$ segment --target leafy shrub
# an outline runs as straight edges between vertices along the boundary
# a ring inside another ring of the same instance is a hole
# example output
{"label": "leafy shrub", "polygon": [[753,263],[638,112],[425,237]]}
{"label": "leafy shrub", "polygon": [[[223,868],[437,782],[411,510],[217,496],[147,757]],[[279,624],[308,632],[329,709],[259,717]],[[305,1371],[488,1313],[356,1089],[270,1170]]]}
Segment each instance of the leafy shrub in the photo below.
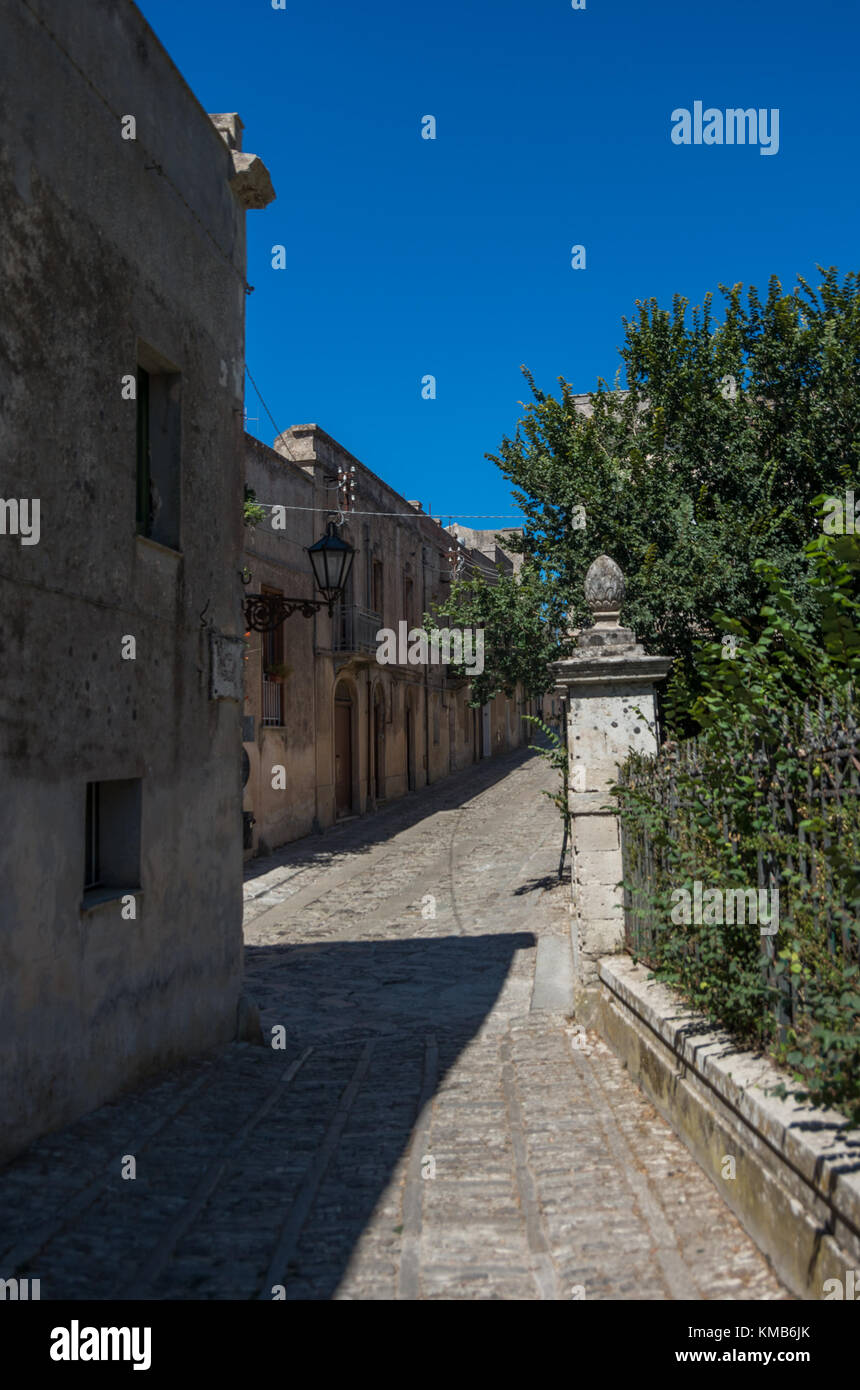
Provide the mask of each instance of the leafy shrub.
{"label": "leafy shrub", "polygon": [[[860,1123],[860,769],[854,691],[860,668],[857,588],[860,542],[855,536],[822,536],[807,547],[810,592],[816,611],[808,618],[771,564],[758,562],[769,593],[758,622],[749,627],[717,614],[717,622],[737,638],[737,657],[725,660],[721,643],[703,644],[697,658],[702,691],[693,710],[702,732],[696,740],[667,743],[656,757],[630,756],[616,788],[622,826],[627,929],[631,948],[694,1005],[747,1044],[766,1048],[793,1072],[796,1096],[843,1107]],[[724,889],[769,885],[780,890],[780,927],[776,938],[760,936],[752,924],[678,926],[671,921],[672,891],[696,882]]]}

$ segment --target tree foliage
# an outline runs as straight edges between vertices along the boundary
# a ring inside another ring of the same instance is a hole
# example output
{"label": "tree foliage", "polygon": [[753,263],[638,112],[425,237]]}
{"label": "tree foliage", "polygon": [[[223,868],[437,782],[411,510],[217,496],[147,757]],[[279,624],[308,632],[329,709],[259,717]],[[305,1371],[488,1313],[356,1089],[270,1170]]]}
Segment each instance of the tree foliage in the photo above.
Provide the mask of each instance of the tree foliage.
{"label": "tree foliage", "polygon": [[[794,1095],[842,1107],[860,1123],[860,786],[854,692],[860,679],[860,537],[822,535],[807,546],[809,614],[801,608],[778,568],[761,559],[756,568],[767,594],[755,624],[722,620],[738,639],[735,658],[726,659],[722,645],[703,643],[695,655],[700,692],[694,711],[702,731],[695,742],[667,742],[656,757],[630,756],[616,791],[625,838],[625,875],[640,951],[661,977],[742,1041],[767,1048],[794,1074]],[[698,882],[724,890],[756,887],[762,865],[780,892],[779,931],[771,956],[750,923],[675,925],[671,917],[671,894]]]}
{"label": "tree foliage", "polygon": [[[523,585],[508,584],[487,614],[509,624],[510,641],[499,643],[494,673],[500,689],[513,684],[515,671],[562,654],[565,609],[576,626],[591,621],[581,593],[585,572],[597,554],[607,553],[620,564],[628,583],[622,621],[634,629],[647,650],[675,656],[667,709],[679,732],[692,729],[689,712],[702,690],[693,652],[699,640],[720,638],[726,623],[745,622],[753,636],[760,628],[768,575],[777,570],[798,614],[814,622],[817,612],[808,582],[812,562],[804,547],[821,523],[814,499],[852,487],[860,456],[860,275],[829,268],[815,290],[803,279],[788,293],[774,277],[763,299],[754,288],[722,287],[722,317],[716,318],[711,293],[698,308],[677,295],[667,310],[653,299],[638,303],[620,351],[627,390],[599,383],[584,414],[570,384],[561,378],[558,397],[540,390],[524,367],[533,396],[513,438],[505,438],[493,460],[512,484],[515,499],[526,517],[522,540],[504,538],[525,557]],[[460,587],[445,610],[457,622],[475,605]],[[584,508],[586,526],[575,530],[571,523],[574,507]]]}
{"label": "tree foliage", "polygon": [[[506,574],[499,569],[496,582],[489,582],[479,574],[453,583],[449,597],[437,609],[427,625],[434,626],[446,621],[464,628],[482,629],[484,633],[484,672],[480,675],[472,675],[472,705],[480,706],[502,691],[511,699],[519,682],[526,698],[537,698],[548,689],[547,665],[570,645],[562,642],[564,611],[560,596],[550,593],[532,564],[525,563],[519,575]],[[470,675],[468,668],[451,667],[452,674]]]}

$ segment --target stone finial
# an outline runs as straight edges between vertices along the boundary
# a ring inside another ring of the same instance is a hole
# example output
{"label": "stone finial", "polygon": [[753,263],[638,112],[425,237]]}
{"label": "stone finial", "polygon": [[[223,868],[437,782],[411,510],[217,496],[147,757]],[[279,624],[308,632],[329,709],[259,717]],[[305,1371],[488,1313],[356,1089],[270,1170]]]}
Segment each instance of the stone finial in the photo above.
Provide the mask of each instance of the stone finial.
{"label": "stone finial", "polygon": [[234,195],[241,206],[247,210],[259,210],[264,208],[276,198],[269,172],[261,159],[253,154],[233,150],[232,157],[234,172],[229,182]]}
{"label": "stone finial", "polygon": [[611,558],[604,554],[597,557],[592,563],[587,572],[584,583],[585,597],[596,618],[617,616],[624,598],[625,590],[624,576],[620,568]]}

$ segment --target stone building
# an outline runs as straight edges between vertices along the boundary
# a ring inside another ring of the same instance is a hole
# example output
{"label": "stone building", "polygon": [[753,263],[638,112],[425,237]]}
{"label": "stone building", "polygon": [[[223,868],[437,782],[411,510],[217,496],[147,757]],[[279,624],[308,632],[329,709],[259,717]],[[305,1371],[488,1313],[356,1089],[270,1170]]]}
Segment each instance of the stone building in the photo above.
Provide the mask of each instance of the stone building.
{"label": "stone building", "polygon": [[249,577],[248,591],[312,599],[315,583],[306,550],[324,533],[326,520],[345,502],[344,480],[351,479],[351,499],[341,532],[357,551],[344,600],[330,617],[325,607],[310,617],[296,611],[271,633],[249,632],[244,726],[246,854],[261,853],[423,787],[486,756],[519,746],[530,737],[522,716],[533,704],[499,695],[482,709],[471,708],[469,680],[452,676],[443,664],[379,663],[377,631],[421,626],[423,615],[448,594],[457,558],[467,572],[479,567],[492,579],[497,561],[512,569],[514,559],[489,542],[490,533],[464,533],[465,544],[425,513],[419,503],[407,501],[315,424],[285,430],[272,448],[246,437],[246,485],[266,508],[264,519],[247,532],[244,562]]}
{"label": "stone building", "polygon": [[262,207],[275,195],[260,160],[241,153],[241,123],[236,116],[208,117],[130,0],[75,6],[56,0],[29,0],[0,8],[0,41],[6,80],[2,153],[0,387],[3,461],[0,542],[0,857],[0,1157],[91,1109],[150,1072],[233,1037],[241,982],[241,542],[246,207]]}

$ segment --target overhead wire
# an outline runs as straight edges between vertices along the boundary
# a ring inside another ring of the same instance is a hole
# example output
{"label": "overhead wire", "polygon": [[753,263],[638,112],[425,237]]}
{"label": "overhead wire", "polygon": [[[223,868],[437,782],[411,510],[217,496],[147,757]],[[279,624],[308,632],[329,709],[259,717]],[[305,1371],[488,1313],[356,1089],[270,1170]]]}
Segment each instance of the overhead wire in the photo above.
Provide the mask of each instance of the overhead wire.
{"label": "overhead wire", "polygon": [[[512,514],[468,514],[446,510],[437,516],[414,510],[406,513],[374,511],[351,510],[344,516],[371,516],[414,519],[422,516],[426,519],[441,522],[443,516],[461,516],[467,519],[483,519],[526,520],[525,516]],[[291,504],[276,504],[263,502],[255,498],[252,505],[270,509],[280,507],[285,511],[294,510],[325,513],[337,510],[333,507],[310,507]]]}
{"label": "overhead wire", "polygon": [[[417,515],[422,515],[442,525],[442,517],[447,516],[451,518],[458,516],[467,519],[525,521],[526,517],[521,514],[468,514],[445,508],[438,516],[413,510],[407,513],[368,511],[358,511],[350,509],[347,515],[358,516],[383,516],[399,518],[413,518]],[[253,505],[271,509],[279,506],[286,510],[295,510],[325,513],[340,509],[321,507],[307,507],[290,504],[279,504],[267,503],[254,499]],[[280,437],[281,432],[246,362],[245,369],[249,379],[276,433],[276,438]]]}

